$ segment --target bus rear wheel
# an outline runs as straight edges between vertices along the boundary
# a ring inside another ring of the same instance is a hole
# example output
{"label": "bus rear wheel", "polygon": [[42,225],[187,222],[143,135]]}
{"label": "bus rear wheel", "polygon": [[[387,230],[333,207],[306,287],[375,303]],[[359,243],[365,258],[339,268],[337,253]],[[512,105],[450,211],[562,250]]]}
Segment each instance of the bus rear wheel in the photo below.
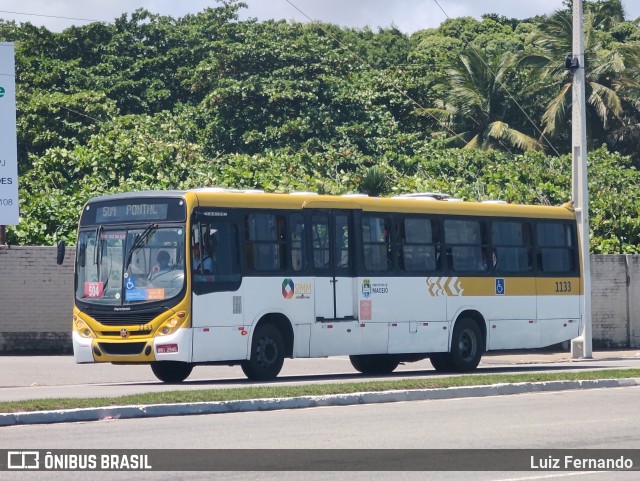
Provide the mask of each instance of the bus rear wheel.
{"label": "bus rear wheel", "polygon": [[439,372],[457,372],[464,373],[474,371],[479,364],[483,351],[483,337],[479,327],[471,318],[462,318],[456,322],[453,332],[451,342],[451,351],[447,353],[435,353],[430,355],[430,360],[434,368]]}
{"label": "bus rear wheel", "polygon": [[283,366],[285,353],[283,337],[278,329],[274,326],[270,324],[265,324],[258,327],[255,332],[253,337],[250,355],[250,359],[242,362],[241,366],[244,373],[250,380],[259,381],[264,381],[271,380],[277,377]]}
{"label": "bus rear wheel", "polygon": [[429,360],[436,371],[441,372],[454,372],[455,370],[451,357],[451,353],[434,353],[429,356]]}
{"label": "bus rear wheel", "polygon": [[399,364],[397,357],[392,355],[383,355],[354,355],[350,356],[350,360],[353,367],[358,371],[364,374],[388,374],[394,371]]}
{"label": "bus rear wheel", "polygon": [[476,369],[480,361],[483,351],[483,338],[479,327],[471,318],[462,318],[456,324],[453,331],[451,345],[451,361],[454,367],[457,372],[470,372]]}
{"label": "bus rear wheel", "polygon": [[154,374],[160,381],[168,383],[179,383],[185,380],[189,376],[193,369],[193,365],[189,363],[176,361],[157,361],[152,363],[151,364],[151,368]]}

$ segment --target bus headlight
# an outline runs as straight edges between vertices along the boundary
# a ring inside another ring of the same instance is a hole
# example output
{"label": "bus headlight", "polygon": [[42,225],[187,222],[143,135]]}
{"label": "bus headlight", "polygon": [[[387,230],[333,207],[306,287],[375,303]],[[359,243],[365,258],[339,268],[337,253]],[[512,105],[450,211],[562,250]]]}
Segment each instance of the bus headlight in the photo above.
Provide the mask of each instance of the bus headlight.
{"label": "bus headlight", "polygon": [[84,321],[77,317],[74,320],[74,327],[80,336],[86,338],[91,338],[95,337],[94,333]]}
{"label": "bus headlight", "polygon": [[158,333],[158,334],[162,336],[164,335],[168,335],[172,333],[180,326],[182,322],[175,318],[172,318],[167,321],[159,328]]}

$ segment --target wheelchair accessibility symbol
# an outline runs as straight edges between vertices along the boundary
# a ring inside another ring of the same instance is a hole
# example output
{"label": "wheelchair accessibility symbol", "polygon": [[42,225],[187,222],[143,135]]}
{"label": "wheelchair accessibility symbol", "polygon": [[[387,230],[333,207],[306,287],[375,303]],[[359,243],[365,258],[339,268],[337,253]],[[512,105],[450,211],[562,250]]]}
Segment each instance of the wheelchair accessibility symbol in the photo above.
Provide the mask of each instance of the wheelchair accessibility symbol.
{"label": "wheelchair accessibility symbol", "polygon": [[502,278],[498,278],[500,279],[496,279],[495,288],[495,293],[498,295],[504,295],[505,293],[505,280]]}
{"label": "wheelchair accessibility symbol", "polygon": [[135,281],[133,277],[130,277],[126,272],[124,275],[125,282],[125,286],[127,290],[131,290],[135,288]]}

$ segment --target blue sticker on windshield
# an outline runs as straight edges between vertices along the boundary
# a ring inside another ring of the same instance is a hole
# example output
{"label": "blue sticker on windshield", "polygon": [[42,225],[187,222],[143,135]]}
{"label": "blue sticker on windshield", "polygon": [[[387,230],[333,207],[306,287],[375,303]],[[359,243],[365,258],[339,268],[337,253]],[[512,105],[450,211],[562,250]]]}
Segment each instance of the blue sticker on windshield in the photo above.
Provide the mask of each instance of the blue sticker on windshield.
{"label": "blue sticker on windshield", "polygon": [[125,300],[130,301],[132,301],[147,300],[148,298],[147,290],[145,289],[128,289],[125,293]]}
{"label": "blue sticker on windshield", "polygon": [[136,285],[135,284],[135,278],[132,276],[128,276],[126,273],[125,276],[125,287],[128,291],[129,290],[135,289]]}

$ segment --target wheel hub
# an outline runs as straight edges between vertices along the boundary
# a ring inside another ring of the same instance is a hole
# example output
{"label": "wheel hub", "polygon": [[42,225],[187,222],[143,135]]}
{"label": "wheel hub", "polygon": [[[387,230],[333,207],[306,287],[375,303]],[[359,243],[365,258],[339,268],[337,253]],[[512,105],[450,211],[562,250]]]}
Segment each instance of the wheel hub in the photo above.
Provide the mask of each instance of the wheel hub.
{"label": "wheel hub", "polygon": [[277,360],[278,351],[276,343],[270,338],[262,338],[257,345],[256,351],[257,353],[257,360],[263,367],[267,367],[273,364]]}

